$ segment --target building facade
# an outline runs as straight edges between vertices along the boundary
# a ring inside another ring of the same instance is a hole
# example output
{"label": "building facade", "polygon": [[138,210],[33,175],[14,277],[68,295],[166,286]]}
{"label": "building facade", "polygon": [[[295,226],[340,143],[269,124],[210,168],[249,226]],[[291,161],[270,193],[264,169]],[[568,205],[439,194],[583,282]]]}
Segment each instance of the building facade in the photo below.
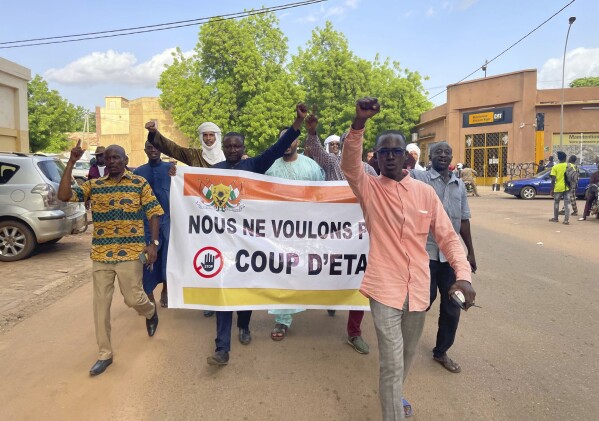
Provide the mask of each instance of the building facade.
{"label": "building facade", "polygon": [[31,70],[10,61],[0,58],[0,151],[11,152],[21,152],[25,153],[29,152],[28,108],[28,91],[27,86],[28,82],[31,78]]}
{"label": "building facade", "polygon": [[149,121],[155,121],[159,130],[168,138],[185,147],[189,146],[189,140],[181,131],[177,129],[170,113],[160,108],[159,99],[155,97],[145,97],[133,100],[129,100],[125,98],[116,96],[105,97],[105,107],[96,107],[96,125],[98,137],[98,146],[107,146],[113,144],[122,145],[129,157],[129,165],[135,167],[147,163],[147,158],[144,152],[144,146],[147,136],[147,132],[144,124]]}
{"label": "building facade", "polygon": [[460,162],[478,171],[478,184],[489,185],[533,174],[539,160],[546,159],[560,150],[577,155],[580,162],[591,163],[599,153],[599,87],[563,89],[564,114],[563,135],[560,140],[562,89],[537,90],[537,70],[524,70],[512,73],[499,75],[448,86],[447,91],[447,103],[423,113],[412,134],[412,140],[417,142],[422,151],[421,158],[426,164],[428,160],[428,150],[433,143],[446,140],[453,148],[454,164]]}

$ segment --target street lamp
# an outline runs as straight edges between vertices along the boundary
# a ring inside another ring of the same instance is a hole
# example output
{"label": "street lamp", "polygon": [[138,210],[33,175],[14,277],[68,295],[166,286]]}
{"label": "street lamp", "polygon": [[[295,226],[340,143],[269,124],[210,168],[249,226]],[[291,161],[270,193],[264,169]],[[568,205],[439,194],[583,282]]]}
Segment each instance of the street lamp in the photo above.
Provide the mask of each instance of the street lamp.
{"label": "street lamp", "polygon": [[562,76],[561,99],[560,123],[560,150],[563,143],[563,129],[564,107],[564,90],[565,68],[565,63],[567,46],[569,34],[572,25],[575,21],[577,17],[569,17],[569,25],[568,29],[565,43],[563,59]]}

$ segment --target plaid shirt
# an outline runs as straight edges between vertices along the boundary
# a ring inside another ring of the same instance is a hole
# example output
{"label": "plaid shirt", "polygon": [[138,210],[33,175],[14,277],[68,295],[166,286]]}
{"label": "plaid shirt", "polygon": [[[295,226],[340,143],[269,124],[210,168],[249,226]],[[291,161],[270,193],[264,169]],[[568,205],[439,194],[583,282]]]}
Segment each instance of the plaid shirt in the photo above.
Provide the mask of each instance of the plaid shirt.
{"label": "plaid shirt", "polygon": [[[340,166],[341,158],[342,157],[326,151],[317,135],[312,135],[308,134],[305,142],[304,149],[305,155],[311,158],[319,164],[325,173],[325,181],[333,181],[346,180],[345,176]],[[378,176],[374,169],[368,163],[363,163],[364,171],[369,175]]]}

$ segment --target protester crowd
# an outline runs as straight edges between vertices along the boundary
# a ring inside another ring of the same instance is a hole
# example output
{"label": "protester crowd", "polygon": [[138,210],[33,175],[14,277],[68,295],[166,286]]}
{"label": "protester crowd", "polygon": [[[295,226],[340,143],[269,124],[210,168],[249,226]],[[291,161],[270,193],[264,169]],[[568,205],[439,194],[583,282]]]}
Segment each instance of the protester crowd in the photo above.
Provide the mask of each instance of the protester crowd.
{"label": "protester crowd", "polygon": [[[202,123],[198,129],[202,148],[184,148],[164,137],[152,122],[145,124],[149,134],[144,148],[149,161],[132,172],[127,170],[128,156],[122,146],[110,145],[98,154],[99,174],[77,187],[71,186],[73,164],[84,154],[80,142],[73,149],[60,184],[58,196],[63,201],[90,202],[94,227],[91,254],[93,265],[93,309],[99,355],[89,374],[100,375],[112,362],[110,309],[116,276],[127,305],[145,317],[148,335],[153,337],[159,324],[154,289],[163,283],[159,302],[164,307],[168,306],[166,266],[170,226],[169,205],[170,177],[175,173],[174,164],[160,160],[161,153],[191,166],[229,170],[241,170],[293,180],[324,181],[347,180],[361,207],[370,238],[368,265],[359,291],[368,298],[378,342],[380,370],[380,398],[384,420],[401,420],[413,414],[412,405],[404,398],[403,387],[422,334],[426,312],[437,297],[440,301],[437,338],[432,358],[451,373],[459,373],[462,367],[446,354],[455,341],[461,311],[475,305],[475,292],[471,285],[471,275],[477,267],[470,229],[470,212],[464,182],[450,168],[453,157],[451,146],[442,141],[429,149],[430,168],[420,166],[420,151],[415,144],[408,144],[401,131],[391,130],[378,134],[375,146],[363,159],[363,136],[368,120],[381,110],[376,98],[363,98],[357,102],[355,116],[347,133],[329,136],[323,144],[317,134],[318,120],[303,103],[296,106],[296,116],[290,127],[281,130],[278,140],[261,154],[251,157],[245,155],[245,135],[235,132],[223,133],[214,123]],[[206,361],[212,365],[226,365],[230,358],[233,311],[216,311],[216,350]],[[350,311],[347,324],[347,342],[359,353],[368,354],[370,349],[360,333],[364,311]],[[270,339],[277,341],[285,340],[295,315],[304,309],[269,310],[275,319]],[[245,345],[251,344],[251,310],[237,311],[238,340]],[[303,154],[298,153],[300,131],[304,126],[307,131]]]}

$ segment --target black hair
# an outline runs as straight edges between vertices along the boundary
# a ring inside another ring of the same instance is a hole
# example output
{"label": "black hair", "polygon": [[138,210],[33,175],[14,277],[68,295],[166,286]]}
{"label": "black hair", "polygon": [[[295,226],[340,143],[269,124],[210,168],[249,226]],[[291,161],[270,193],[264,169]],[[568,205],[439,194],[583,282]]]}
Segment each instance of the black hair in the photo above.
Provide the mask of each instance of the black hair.
{"label": "black hair", "polygon": [[431,145],[429,148],[429,158],[432,156],[434,151],[439,147],[444,146],[448,146],[452,151],[453,153],[453,150],[451,146],[447,141],[441,141]]}
{"label": "black hair", "polygon": [[223,138],[223,143],[225,139],[232,137],[237,137],[241,139],[241,140],[243,144],[245,140],[245,136],[242,134],[238,132],[229,132],[225,134]]}
{"label": "black hair", "polygon": [[567,155],[566,153],[562,151],[558,151],[557,154],[558,159],[561,163],[561,161],[565,161],[567,157]]}
{"label": "black hair", "polygon": [[576,163],[577,159],[577,156],[575,155],[571,155],[568,160],[569,163]]}
{"label": "black hair", "polygon": [[387,130],[382,132],[377,136],[376,140],[375,145],[378,145],[380,139],[388,135],[391,135],[400,137],[405,144],[407,144],[406,138],[402,132],[398,130]]}

